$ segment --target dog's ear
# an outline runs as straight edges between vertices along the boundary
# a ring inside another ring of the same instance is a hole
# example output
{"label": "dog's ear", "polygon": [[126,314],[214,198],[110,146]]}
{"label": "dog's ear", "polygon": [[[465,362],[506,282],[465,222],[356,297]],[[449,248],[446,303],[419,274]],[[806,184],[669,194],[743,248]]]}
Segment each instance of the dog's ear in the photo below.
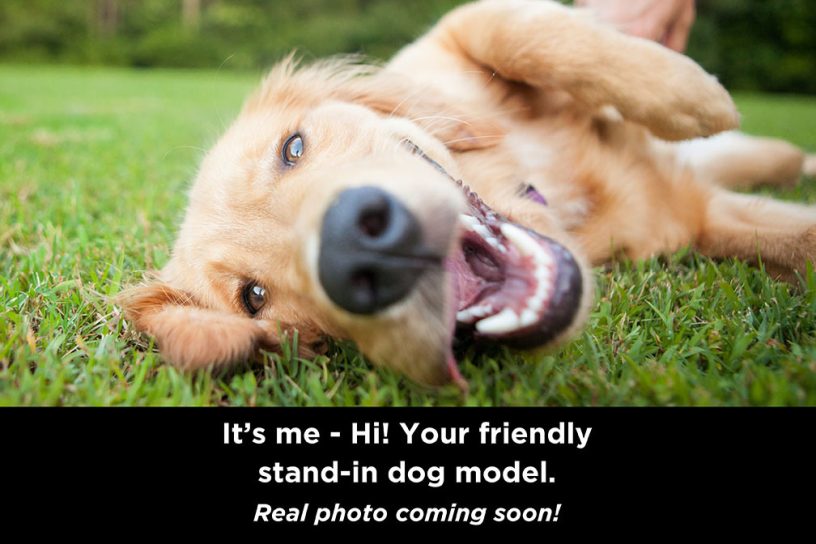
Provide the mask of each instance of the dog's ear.
{"label": "dog's ear", "polygon": [[385,115],[403,117],[416,123],[440,140],[452,151],[461,152],[488,148],[497,145],[506,134],[501,127],[489,119],[487,114],[481,114],[475,111],[468,111],[456,104],[453,99],[443,96],[437,91],[423,88],[408,82],[398,75],[381,72],[378,74],[351,80],[345,88],[346,99],[362,104]]}
{"label": "dog's ear", "polygon": [[259,348],[274,349],[278,344],[278,339],[262,322],[243,316],[214,310],[201,307],[189,296],[160,281],[150,283],[130,288],[119,295],[117,300],[124,310],[126,316],[139,330],[155,337],[163,357],[175,365],[190,370],[199,368],[220,366],[253,358]]}

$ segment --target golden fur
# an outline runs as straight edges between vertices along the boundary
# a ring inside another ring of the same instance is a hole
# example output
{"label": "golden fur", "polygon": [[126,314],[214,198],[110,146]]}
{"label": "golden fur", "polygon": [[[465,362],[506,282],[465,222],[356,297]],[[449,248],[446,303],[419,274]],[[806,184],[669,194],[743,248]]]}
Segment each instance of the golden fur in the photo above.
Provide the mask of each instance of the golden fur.
{"label": "golden fur", "polygon": [[[259,348],[276,349],[280,331],[298,331],[300,348],[305,355],[321,350],[326,336],[353,339],[372,361],[388,365],[423,383],[443,383],[451,379],[443,363],[446,294],[443,271],[427,274],[410,298],[375,316],[354,316],[334,306],[317,284],[314,260],[320,221],[333,196],[344,188],[372,181],[398,196],[427,229],[430,244],[444,251],[456,242],[457,217],[465,203],[461,192],[450,180],[399,146],[407,137],[452,174],[473,188],[487,204],[513,221],[559,241],[576,255],[587,278],[591,266],[621,256],[639,259],[689,246],[715,258],[761,259],[770,273],[792,281],[816,255],[816,208],[727,192],[727,187],[748,187],[760,182],[791,185],[814,160],[787,143],[738,135],[734,141],[698,140],[692,145],[671,142],[705,137],[737,127],[738,115],[727,91],[689,59],[647,41],[622,35],[592,20],[588,13],[537,0],[486,1],[461,6],[443,18],[429,33],[403,50],[382,70],[338,59],[300,68],[290,59],[275,67],[201,165],[171,259],[157,279],[125,292],[122,303],[137,329],[153,334],[167,360],[188,369],[250,359]],[[285,170],[276,163],[283,140],[296,130],[309,134],[302,165]],[[240,288],[249,279],[265,285],[271,301],[253,318],[241,308]],[[570,338],[584,323],[593,294],[585,288],[581,312],[556,342]],[[547,208],[518,195],[521,181],[534,185],[549,201]]]}

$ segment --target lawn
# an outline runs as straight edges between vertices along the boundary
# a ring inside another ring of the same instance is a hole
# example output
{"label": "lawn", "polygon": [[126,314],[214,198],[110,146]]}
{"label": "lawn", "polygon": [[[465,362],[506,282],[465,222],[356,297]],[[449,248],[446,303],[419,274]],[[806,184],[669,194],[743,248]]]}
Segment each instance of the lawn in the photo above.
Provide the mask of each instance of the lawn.
{"label": "lawn", "polygon": [[[620,263],[597,272],[598,298],[587,332],[557,353],[533,359],[499,349],[489,353],[469,353],[461,368],[472,389],[466,397],[452,387],[435,390],[419,387],[388,371],[371,368],[350,345],[336,345],[328,357],[300,361],[289,353],[270,355],[266,366],[219,376],[208,373],[185,374],[163,364],[149,339],[132,332],[111,299],[122,287],[166,262],[185,201],[185,190],[204,151],[226,126],[259,76],[224,72],[191,72],[0,66],[0,405],[555,405],[816,405],[816,276],[807,277],[808,289],[793,290],[738,262],[715,263],[687,252],[643,263]],[[816,98],[737,96],[747,131],[786,138],[816,150]],[[816,202],[816,188],[805,186],[776,195],[786,199]]]}

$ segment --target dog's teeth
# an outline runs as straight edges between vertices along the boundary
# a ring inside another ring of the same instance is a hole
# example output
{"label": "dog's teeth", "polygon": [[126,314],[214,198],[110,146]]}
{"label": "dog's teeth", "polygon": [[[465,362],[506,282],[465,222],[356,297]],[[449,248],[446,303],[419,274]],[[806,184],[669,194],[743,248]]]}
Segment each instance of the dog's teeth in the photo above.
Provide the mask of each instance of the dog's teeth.
{"label": "dog's teeth", "polygon": [[527,309],[531,310],[535,312],[539,312],[543,305],[544,298],[544,294],[541,290],[537,290],[536,294],[528,301],[527,305]]}
{"label": "dog's teeth", "polygon": [[474,230],[476,226],[480,226],[479,221],[475,217],[468,215],[464,214],[460,214],[459,219],[462,225],[470,230]]}
{"label": "dog's teeth", "polygon": [[462,322],[470,322],[474,317],[469,309],[465,309],[467,310],[462,310],[457,312],[456,317],[457,321]]}
{"label": "dog's teeth", "polygon": [[528,234],[522,229],[512,224],[504,223],[501,228],[503,234],[519,251],[523,255],[532,257],[537,267],[536,274],[543,270],[548,274],[554,263],[552,256],[538,244],[534,238]]}
{"label": "dog's teeth", "polygon": [[465,214],[460,214],[459,219],[460,224],[468,230],[477,234],[492,247],[502,253],[507,253],[507,249],[501,243],[498,238],[493,235],[489,229],[473,216]]}
{"label": "dog's teeth", "polygon": [[457,321],[467,323],[472,323],[476,318],[480,318],[485,316],[494,310],[491,305],[480,305],[478,306],[474,306],[457,312]]}
{"label": "dog's teeth", "polygon": [[[500,232],[522,255],[530,257],[534,266],[535,290],[520,315],[508,307],[496,314],[476,322],[475,328],[480,333],[488,335],[506,334],[533,325],[539,321],[542,309],[552,289],[555,262],[552,254],[541,246],[534,238],[521,228],[509,223],[502,223]],[[470,230],[478,234],[491,246],[506,254],[508,250],[488,229],[472,216],[461,215],[461,222]],[[457,321],[469,323],[492,312],[492,308],[476,306],[457,313]]]}
{"label": "dog's teeth", "polygon": [[538,321],[538,316],[537,312],[527,307],[522,313],[520,319],[520,323],[522,327],[526,327],[532,325]]}
{"label": "dog's teeth", "polygon": [[524,255],[534,257],[544,252],[536,242],[526,233],[521,229],[510,223],[503,223],[501,227],[502,234]]}
{"label": "dog's teeth", "polygon": [[478,224],[472,227],[472,229],[475,232],[483,239],[487,241],[488,239],[492,237],[490,232],[484,225]]}
{"label": "dog's teeth", "polygon": [[502,245],[501,244],[498,239],[494,237],[491,237],[486,239],[489,244],[500,252],[503,253],[507,253],[507,249]]}
{"label": "dog's teeth", "polygon": [[539,251],[536,255],[536,261],[538,265],[544,267],[548,268],[552,267],[553,263],[553,259],[551,255],[546,251],[540,249],[539,247]]}
{"label": "dog's teeth", "polygon": [[495,315],[482,320],[476,323],[476,330],[481,333],[486,334],[502,334],[511,332],[517,330],[520,326],[519,316],[512,309],[506,308]]}

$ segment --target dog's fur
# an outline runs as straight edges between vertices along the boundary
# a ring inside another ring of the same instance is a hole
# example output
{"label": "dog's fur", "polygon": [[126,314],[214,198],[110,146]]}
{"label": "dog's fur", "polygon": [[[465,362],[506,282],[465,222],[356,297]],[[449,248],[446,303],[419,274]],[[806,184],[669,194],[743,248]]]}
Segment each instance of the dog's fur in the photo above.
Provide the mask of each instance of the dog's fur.
{"label": "dog's fur", "polygon": [[[816,209],[727,191],[763,183],[782,186],[795,184],[806,167],[814,170],[814,162],[791,144],[733,133],[702,139],[738,127],[738,114],[727,92],[691,60],[647,41],[622,35],[592,20],[589,13],[538,0],[488,0],[462,6],[445,16],[429,33],[403,50],[381,71],[338,59],[300,68],[291,59],[276,67],[245,105],[237,120],[203,160],[171,259],[157,279],[127,291],[121,301],[134,326],[155,336],[166,359],[189,369],[246,360],[261,348],[276,349],[280,332],[297,330],[303,355],[321,350],[326,336],[353,339],[369,358],[426,383],[443,383],[451,378],[440,359],[446,337],[444,271],[427,273],[409,298],[374,316],[351,315],[332,304],[316,280],[315,263],[321,218],[337,192],[345,188],[371,182],[395,194],[419,220],[431,245],[446,251],[464,203],[462,193],[449,179],[399,145],[407,137],[455,177],[464,180],[488,205],[513,221],[559,241],[575,255],[586,275],[591,266],[619,257],[639,259],[691,246],[706,256],[760,261],[772,275],[792,282],[816,255]],[[270,297],[265,307],[253,318],[242,307],[240,292],[247,280],[262,283]],[[280,145],[296,130],[307,136],[303,160],[292,169],[280,165]],[[593,293],[584,288],[581,312],[556,342],[570,337],[584,324]],[[550,201],[545,207],[519,194],[520,183],[531,184]]]}

